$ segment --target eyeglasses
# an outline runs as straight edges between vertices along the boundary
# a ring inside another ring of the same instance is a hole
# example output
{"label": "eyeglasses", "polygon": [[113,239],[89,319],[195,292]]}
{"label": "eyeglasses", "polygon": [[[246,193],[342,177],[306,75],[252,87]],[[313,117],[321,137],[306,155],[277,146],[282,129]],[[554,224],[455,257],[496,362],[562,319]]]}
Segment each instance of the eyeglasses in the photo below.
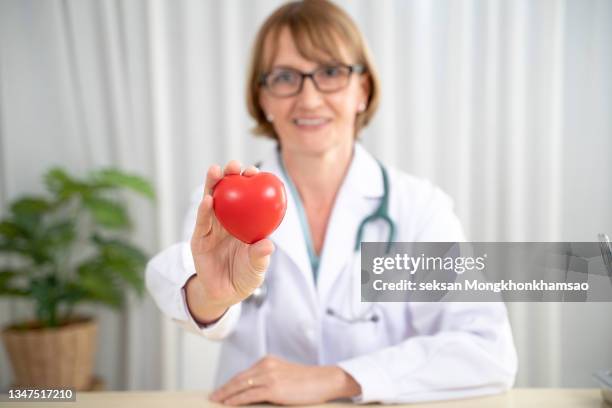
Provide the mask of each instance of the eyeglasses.
{"label": "eyeglasses", "polygon": [[310,78],[313,82],[318,91],[325,93],[331,93],[339,91],[347,86],[352,73],[360,74],[366,71],[363,65],[356,64],[354,65],[342,65],[324,66],[308,73],[302,72],[294,69],[281,67],[273,69],[272,71],[261,76],[260,84],[268,90],[273,95],[279,97],[288,97],[297,95],[301,92],[305,78]]}

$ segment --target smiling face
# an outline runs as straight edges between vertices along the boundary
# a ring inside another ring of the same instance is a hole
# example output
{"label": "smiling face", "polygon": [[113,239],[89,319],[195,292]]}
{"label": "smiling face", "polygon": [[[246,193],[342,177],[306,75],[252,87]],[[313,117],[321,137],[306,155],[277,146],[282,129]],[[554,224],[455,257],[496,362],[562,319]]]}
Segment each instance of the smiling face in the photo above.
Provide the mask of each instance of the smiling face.
{"label": "smiling face", "polygon": [[[330,93],[324,93],[318,90],[310,78],[305,78],[301,92],[294,96],[280,97],[273,95],[265,88],[261,90],[259,102],[267,116],[272,118],[272,123],[283,149],[292,152],[308,154],[321,154],[332,149],[352,144],[355,136],[355,127],[356,117],[368,101],[369,82],[366,74],[354,74],[350,75],[348,85],[343,89]],[[333,66],[339,63],[328,57],[324,64],[306,59],[299,52],[288,28],[281,28],[270,69],[289,68],[303,72],[311,72],[323,66]],[[357,62],[352,60],[341,46],[344,63],[353,64]],[[269,40],[265,47],[264,55],[270,55],[272,45]]]}

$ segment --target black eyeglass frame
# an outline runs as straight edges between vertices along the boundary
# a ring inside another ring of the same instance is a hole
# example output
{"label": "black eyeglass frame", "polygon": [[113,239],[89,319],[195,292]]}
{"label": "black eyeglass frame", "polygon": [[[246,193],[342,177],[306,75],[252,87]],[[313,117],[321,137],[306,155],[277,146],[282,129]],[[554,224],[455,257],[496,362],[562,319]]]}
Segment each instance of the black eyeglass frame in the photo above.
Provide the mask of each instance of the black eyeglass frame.
{"label": "black eyeglass frame", "polygon": [[340,67],[347,68],[349,71],[349,78],[353,73],[358,74],[362,74],[367,71],[365,66],[361,64],[354,64],[350,65],[346,64],[338,64],[334,65],[330,65],[321,67],[309,72],[304,72],[291,68],[283,68],[300,74],[300,82],[297,90],[293,93],[286,95],[278,95],[271,91],[269,86],[266,81],[268,77],[272,74],[272,71],[261,74],[259,82],[259,85],[267,90],[272,95],[279,98],[291,97],[297,95],[302,91],[305,79],[310,78],[318,91],[324,93],[335,93],[347,87],[350,81],[349,81],[342,87],[334,90],[328,91],[320,89],[318,84],[314,77],[316,73],[326,69]]}

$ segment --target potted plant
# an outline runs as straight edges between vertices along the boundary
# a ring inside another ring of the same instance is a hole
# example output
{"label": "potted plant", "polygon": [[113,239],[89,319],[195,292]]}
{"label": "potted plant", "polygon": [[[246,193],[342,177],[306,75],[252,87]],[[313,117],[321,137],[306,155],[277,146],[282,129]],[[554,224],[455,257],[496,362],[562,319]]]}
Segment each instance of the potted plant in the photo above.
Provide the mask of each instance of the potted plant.
{"label": "potted plant", "polygon": [[140,295],[144,292],[143,272],[147,257],[141,250],[125,240],[131,224],[123,199],[123,190],[130,190],[152,200],[154,196],[153,187],[143,178],[113,169],[97,170],[82,178],[75,177],[60,168],[53,168],[44,177],[47,194],[20,197],[11,203],[8,213],[0,222],[0,296],[21,297],[33,302],[36,317],[29,321],[17,322],[3,329],[2,336],[15,376],[15,387],[69,387],[78,390],[88,389],[91,385],[96,343],[97,324],[93,318],[75,314],[75,306],[85,303],[97,303],[117,309],[121,307],[130,288]]}

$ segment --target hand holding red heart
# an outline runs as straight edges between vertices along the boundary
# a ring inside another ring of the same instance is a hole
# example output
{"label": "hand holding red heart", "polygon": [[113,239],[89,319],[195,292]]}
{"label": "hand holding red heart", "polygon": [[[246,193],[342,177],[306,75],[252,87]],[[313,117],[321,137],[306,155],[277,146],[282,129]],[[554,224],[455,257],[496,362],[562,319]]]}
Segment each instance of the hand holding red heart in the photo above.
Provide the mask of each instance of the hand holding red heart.
{"label": "hand holding red heart", "polygon": [[[211,166],[208,171],[204,191],[204,195],[198,209],[196,224],[191,241],[191,249],[197,274],[188,281],[186,288],[188,307],[194,317],[203,324],[218,319],[230,306],[243,300],[262,284],[274,247],[271,241],[264,237],[275,229],[283,218],[286,201],[284,187],[270,183],[270,178],[253,166],[247,167],[240,176],[241,164],[236,161],[230,161],[222,172],[219,166]],[[252,243],[245,243],[230,234],[219,221],[213,209],[214,205],[217,212],[226,215],[224,222],[229,228],[234,228],[233,233]],[[249,210],[249,198],[255,192],[260,191],[264,187],[264,201],[260,200]],[[271,230],[262,232],[252,228],[253,224],[269,228],[276,220],[278,221]],[[270,218],[269,214],[256,213],[271,208],[276,215]],[[274,199],[265,201],[265,195],[277,195]],[[234,200],[241,191],[246,194],[239,200]],[[231,217],[238,213],[242,218],[238,220]],[[214,202],[212,193],[220,203]],[[216,187],[222,187],[218,193]],[[223,210],[219,209],[219,204],[223,206]],[[241,207],[244,215],[240,215]],[[241,225],[247,227],[241,230]]]}

